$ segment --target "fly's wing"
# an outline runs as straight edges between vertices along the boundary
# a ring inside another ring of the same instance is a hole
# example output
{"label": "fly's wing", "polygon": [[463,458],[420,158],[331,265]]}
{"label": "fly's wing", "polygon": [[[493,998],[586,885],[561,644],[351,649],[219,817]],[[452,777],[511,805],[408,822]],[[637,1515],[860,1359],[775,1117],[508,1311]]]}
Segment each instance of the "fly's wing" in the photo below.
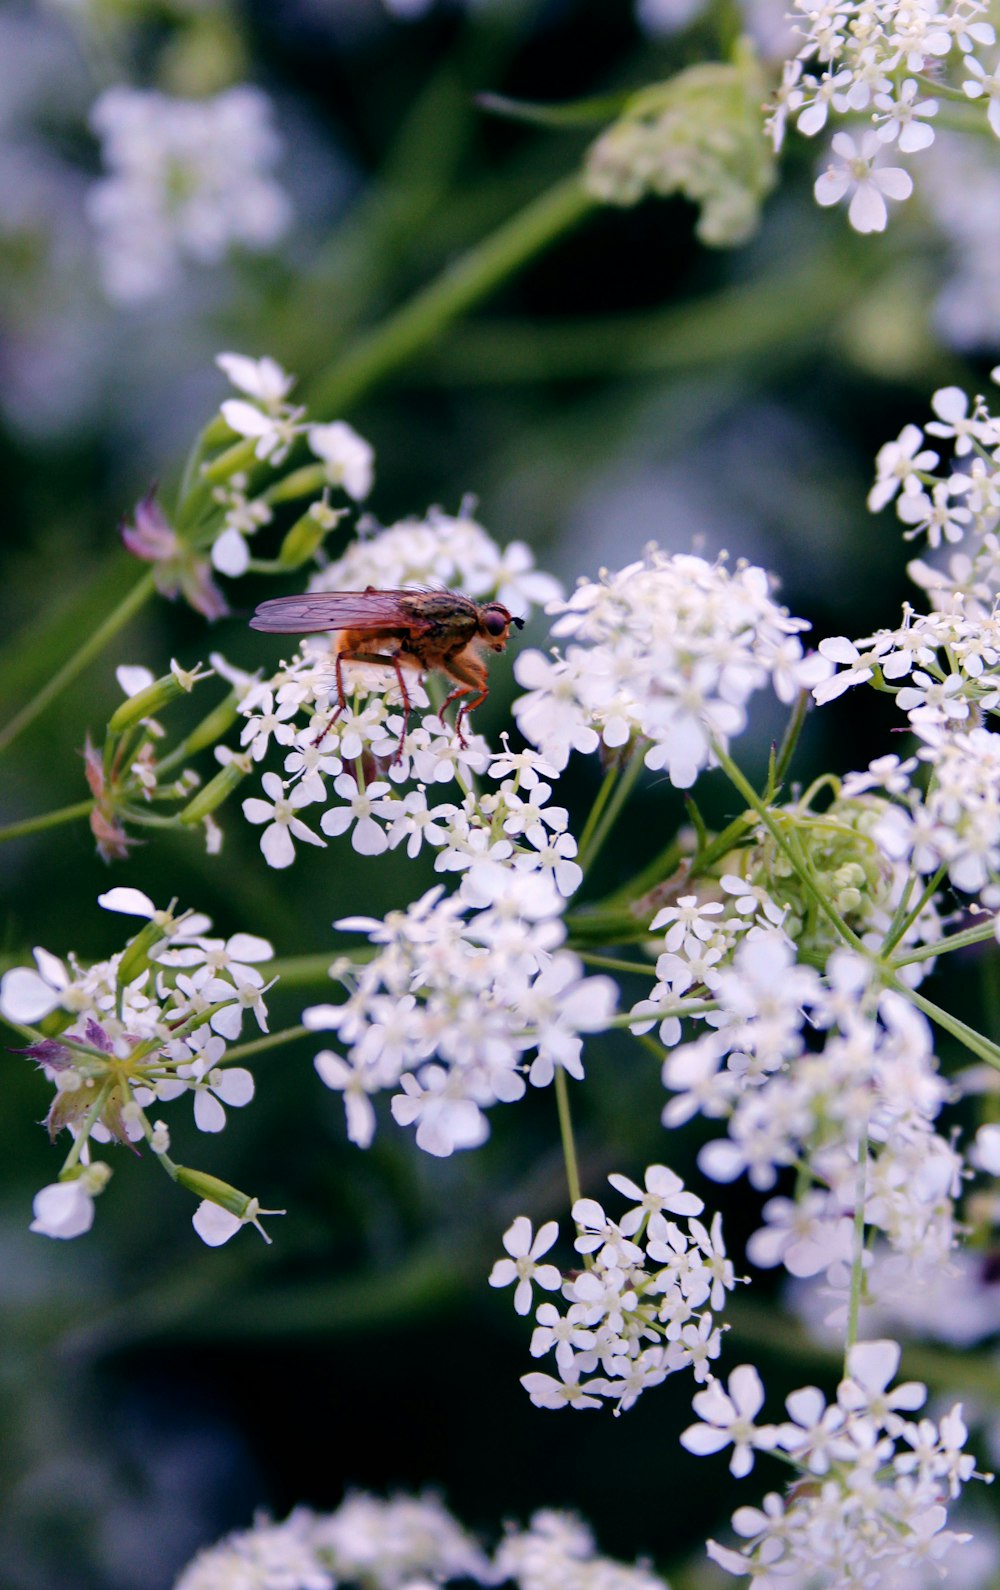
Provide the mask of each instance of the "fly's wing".
{"label": "fly's wing", "polygon": [[362,592],[320,592],[270,599],[259,605],[250,621],[250,627],[264,632],[303,634],[345,629],[362,629],[372,633],[386,633],[402,629],[418,634],[431,627],[429,623],[415,615],[402,603],[401,598],[412,596],[413,592],[367,590]]}

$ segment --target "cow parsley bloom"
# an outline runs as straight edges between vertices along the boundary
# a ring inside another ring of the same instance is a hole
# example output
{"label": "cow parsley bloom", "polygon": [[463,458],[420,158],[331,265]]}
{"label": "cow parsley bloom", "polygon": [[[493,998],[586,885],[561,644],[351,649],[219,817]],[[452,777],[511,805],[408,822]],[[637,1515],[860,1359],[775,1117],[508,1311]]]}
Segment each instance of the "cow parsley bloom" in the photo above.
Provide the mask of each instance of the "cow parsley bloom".
{"label": "cow parsley bloom", "polygon": [[863,233],[885,230],[888,220],[887,198],[898,202],[909,197],[913,188],[912,178],[902,168],[878,165],[878,158],[884,149],[884,142],[875,131],[864,133],[859,144],[846,132],[838,132],[833,137],[831,146],[833,158],[815,182],[814,193],[820,206],[830,206],[849,199],[849,221],[854,230]]}
{"label": "cow parsley bloom", "polygon": [[761,1508],[745,1505],[735,1511],[731,1525],[743,1544],[739,1551],[710,1540],[707,1553],[720,1567],[737,1576],[759,1575],[765,1582],[854,1586],[910,1582],[928,1560],[934,1563],[972,1538],[947,1529],[948,1505],[976,1475],[972,1455],[964,1451],[967,1432],[959,1403],[938,1420],[903,1418],[923,1406],[927,1387],[913,1381],[889,1390],[899,1363],[900,1348],[893,1340],[858,1342],[848,1350],[845,1376],[831,1405],[816,1386],[800,1388],[785,1401],[791,1422],[766,1426],[755,1422],[764,1400],[764,1389],[754,1366],[742,1365],[731,1373],[728,1394],[715,1382],[693,1399],[702,1421],[683,1432],[682,1445],[698,1455],[715,1453],[732,1443],[731,1471],[740,1478],[751,1470],[754,1450],[781,1449],[798,1473],[784,1495],[768,1493]]}
{"label": "cow parsley bloom", "polygon": [[677,787],[690,788],[701,769],[713,763],[712,741],[725,745],[745,727],[751,694],[772,682],[782,700],[793,700],[797,690],[830,671],[823,659],[806,659],[797,636],[809,626],[774,603],[765,571],[741,564],[732,573],[722,561],[712,564],[692,555],[668,555],[651,546],[642,560],[592,582],[583,580],[568,602],[551,604],[553,638],[566,644],[553,658],[529,650],[515,664],[516,678],[529,689],[513,708],[522,732],[556,767],[563,768],[572,749],[591,751],[601,742],[613,751],[639,741],[648,767],[663,770]]}
{"label": "cow parsley bloom", "polygon": [[[475,599],[495,599],[519,616],[562,595],[560,586],[552,576],[535,569],[533,556],[525,543],[516,541],[502,548],[474,518],[471,498],[454,516],[432,508],[424,519],[408,519],[353,540],[341,558],[334,560],[311,578],[312,591],[362,590],[371,585],[385,590],[408,586],[454,588]],[[310,445],[322,456],[330,426],[311,430]]]}
{"label": "cow parsley bloom", "polygon": [[532,1370],[521,1381],[533,1403],[542,1408],[599,1408],[603,1397],[613,1403],[617,1414],[633,1406],[642,1392],[687,1367],[699,1383],[711,1379],[709,1365],[720,1353],[723,1328],[715,1317],[737,1280],[726,1253],[718,1214],[709,1229],[696,1217],[704,1206],[666,1166],[648,1167],[645,1192],[627,1177],[612,1175],[609,1182],[633,1204],[620,1221],[611,1219],[596,1199],[578,1198],[572,1210],[577,1232],[575,1247],[587,1267],[562,1275],[553,1264],[537,1265],[537,1258],[552,1247],[558,1231],[554,1222],[546,1223],[532,1243],[530,1222],[520,1215],[503,1239],[510,1258],[496,1262],[489,1283],[498,1287],[517,1281],[514,1303],[518,1313],[527,1314],[531,1306],[531,1284],[562,1293],[563,1309],[547,1301],[538,1306],[530,1353],[539,1359],[554,1351],[558,1376]]}
{"label": "cow parsley bloom", "polygon": [[264,1590],[332,1590],[335,1585],[364,1585],[370,1590],[390,1590],[463,1581],[489,1587],[506,1582],[524,1590],[607,1590],[665,1590],[665,1584],[643,1564],[627,1565],[599,1555],[591,1530],[578,1517],[549,1510],[536,1512],[525,1529],[508,1524],[492,1557],[434,1495],[378,1497],[364,1492],[350,1492],[335,1512],[322,1514],[299,1506],[281,1524],[259,1517],[252,1529],[236,1532],[198,1554],[179,1577],[175,1590],[218,1590],[222,1584]]}
{"label": "cow parsley bloom", "polygon": [[559,947],[564,936],[558,892],[538,876],[503,873],[503,887],[491,901],[488,877],[447,897],[439,887],[383,921],[360,918],[340,921],[341,929],[366,931],[379,953],[349,971],[337,968],[348,994],[342,1004],[309,1007],[302,1019],[311,1030],[337,1033],[341,1052],[326,1049],[316,1056],[316,1070],[329,1087],[344,1094],[349,1136],[362,1147],[370,1145],[376,1127],[372,1095],[394,1089],[391,1106],[397,1124],[416,1127],[417,1146],[438,1157],[481,1143],[489,1133],[485,1110],[523,1097],[527,1084],[547,1086],[559,1066],[575,1077],[582,1076],[582,1034],[604,1030],[613,1016],[616,989],[607,977],[585,977],[578,957]]}
{"label": "cow parsley bloom", "polygon": [[272,945],[255,935],[237,934],[225,941],[209,936],[211,921],[200,913],[157,909],[148,897],[133,888],[114,888],[98,899],[103,908],[142,919],[143,925],[121,952],[88,966],[71,954],[65,961],[40,948],[35,951],[36,968],[12,968],[0,981],[0,1015],[16,1026],[32,1029],[47,1017],[50,1036],[33,1036],[24,1052],[37,1063],[54,1092],[46,1123],[53,1140],[65,1128],[74,1142],[64,1179],[42,1190],[35,1200],[33,1231],[64,1238],[83,1234],[93,1222],[93,1200],[105,1186],[111,1170],[105,1163],[90,1163],[90,1144],[148,1142],[154,1153],[166,1152],[166,1127],[150,1121],[146,1111],[190,1093],[198,1128],[215,1134],[225,1126],[225,1106],[236,1109],[249,1103],[255,1087],[249,1070],[227,1062],[227,1045],[239,1037],[244,1012],[250,1010],[266,1032],[265,980],[258,966],[273,957]]}
{"label": "cow parsley bloom", "polygon": [[111,300],[129,306],[165,296],[176,284],[186,263],[217,265],[233,246],[259,251],[270,248],[284,235],[291,219],[287,196],[271,175],[281,148],[272,127],[270,103],[261,91],[244,84],[205,100],[180,100],[157,92],[118,85],[105,91],[94,104],[90,122],[100,141],[106,173],[90,191],[88,209],[97,236],[103,285]]}

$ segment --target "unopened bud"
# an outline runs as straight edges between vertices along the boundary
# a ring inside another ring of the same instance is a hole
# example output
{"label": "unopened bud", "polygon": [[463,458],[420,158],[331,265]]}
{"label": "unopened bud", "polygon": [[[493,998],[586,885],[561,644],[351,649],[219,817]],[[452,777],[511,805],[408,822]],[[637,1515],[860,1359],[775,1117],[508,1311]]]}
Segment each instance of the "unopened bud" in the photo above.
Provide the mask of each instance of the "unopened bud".
{"label": "unopened bud", "polygon": [[292,569],[300,567],[310,559],[322,544],[325,537],[345,515],[346,510],[334,510],[324,500],[317,500],[296,522],[287,533],[282,543],[277,562],[284,568]]}
{"label": "unopened bud", "polygon": [[221,806],[236,790],[250,771],[250,758],[244,753],[233,757],[179,813],[179,820],[186,825],[194,825],[202,821]]}

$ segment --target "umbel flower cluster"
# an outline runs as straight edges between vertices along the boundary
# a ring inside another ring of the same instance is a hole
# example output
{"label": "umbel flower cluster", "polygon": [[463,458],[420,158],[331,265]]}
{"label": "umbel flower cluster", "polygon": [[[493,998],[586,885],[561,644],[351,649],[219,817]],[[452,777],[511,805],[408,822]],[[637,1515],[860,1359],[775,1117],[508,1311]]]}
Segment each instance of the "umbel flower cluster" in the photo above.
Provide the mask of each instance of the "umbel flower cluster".
{"label": "umbel flower cluster", "polygon": [[258,251],[272,247],[286,232],[292,215],[288,198],[271,173],[280,153],[280,142],[272,126],[270,101],[260,90],[244,84],[202,100],[177,99],[156,91],[119,85],[105,91],[92,106],[91,125],[100,142],[106,174],[91,188],[87,210],[96,235],[104,290],[114,302],[131,305],[162,297],[176,286],[185,264],[215,265],[236,246]]}
{"label": "umbel flower cluster", "polygon": [[920,0],[851,0],[845,4],[817,6],[810,0],[795,0],[793,15],[802,46],[785,65],[782,86],[768,125],[776,148],[780,148],[787,120],[809,138],[822,132],[831,118],[844,118],[866,127],[858,139],[843,130],[833,134],[829,162],[815,184],[816,201],[825,206],[847,201],[851,226],[862,234],[886,229],[889,201],[903,201],[913,192],[913,179],[905,168],[889,163],[895,152],[908,157],[932,146],[940,103],[934,91],[951,98],[961,95],[980,108],[985,130],[1000,138],[1000,92],[996,70],[996,37],[985,0]]}
{"label": "umbel flower cluster", "polygon": [[36,968],[15,968],[4,975],[0,989],[0,1015],[32,1039],[24,1053],[36,1061],[55,1090],[46,1124],[53,1139],[66,1129],[74,1141],[59,1180],[41,1190],[35,1200],[33,1230],[55,1238],[74,1238],[91,1229],[95,1200],[113,1173],[105,1160],[91,1160],[91,1145],[146,1143],[175,1180],[204,1196],[194,1217],[195,1228],[206,1243],[216,1246],[261,1212],[255,1202],[214,1179],[172,1164],[169,1158],[169,1131],[163,1121],[150,1119],[149,1111],[187,1094],[192,1098],[195,1123],[202,1132],[217,1133],[226,1125],[226,1110],[247,1105],[255,1093],[252,1073],[229,1060],[229,1047],[240,1038],[246,1016],[267,1032],[266,981],[258,967],[273,957],[272,945],[258,936],[239,932],[226,940],[210,937],[211,919],[196,912],[159,911],[138,889],[116,887],[98,899],[102,908],[146,919],[145,927],[110,959],[85,966],[72,956],[65,962],[42,948],[35,950]]}
{"label": "umbel flower cluster", "polygon": [[[342,664],[348,700],[339,710],[334,662],[327,638],[308,642],[267,679],[245,688],[240,707],[242,756],[262,762],[272,742],[283,752],[285,779],[273,772],[262,775],[263,798],[251,797],[242,805],[247,820],[261,827],[261,849],[270,866],[281,868],[294,861],[296,841],[317,846],[349,832],[354,850],[372,856],[404,844],[411,859],[425,845],[438,849],[438,871],[462,870],[480,863],[512,862],[519,870],[538,870],[555,878],[562,893],[571,893],[580,877],[566,809],[551,803],[554,767],[530,753],[492,755],[482,737],[457,733],[434,715],[404,720],[398,683],[392,666],[351,662]],[[313,578],[311,590],[363,590],[375,581],[388,588],[453,585],[476,598],[494,598],[520,614],[558,594],[557,582],[535,569],[528,549],[517,541],[502,550],[465,508],[457,517],[434,511],[423,521],[405,521],[357,543]],[[474,779],[484,772],[501,786],[495,795],[478,796]],[[413,707],[429,707],[428,694],[413,681],[406,689]],[[459,799],[434,801],[436,789],[457,782]]]}
{"label": "umbel flower cluster", "polygon": [[[907,605],[900,626],[852,641],[842,636],[823,641],[819,650],[840,667],[835,676],[816,688],[816,700],[826,701],[868,680],[894,697],[918,743],[914,757],[884,756],[845,783],[845,789],[883,791],[887,805],[873,832],[881,853],[935,883],[946,874],[953,887],[995,909],[1000,900],[996,885],[1000,858],[1000,743],[988,726],[1000,710],[1000,632],[996,604],[1000,583],[1000,554],[996,534],[1000,519],[1000,426],[984,400],[951,387],[933,394],[933,417],[924,429],[912,424],[880,450],[869,505],[875,512],[893,501],[908,538],[925,535],[930,549],[946,554],[932,563],[915,559],[908,571],[931,605],[927,613]],[[943,463],[939,450],[949,445],[952,457]]]}
{"label": "umbel flower cluster", "polygon": [[898,1345],[890,1340],[856,1343],[847,1353],[846,1373],[831,1404],[816,1386],[801,1387],[785,1399],[789,1420],[781,1425],[755,1424],[764,1401],[764,1389],[754,1366],[741,1365],[730,1374],[727,1390],[717,1381],[695,1396],[693,1406],[700,1419],[681,1434],[682,1445],[695,1455],[713,1454],[731,1446],[730,1471],[739,1479],[751,1471],[756,1451],[781,1451],[799,1475],[786,1497],[769,1492],[761,1508],[743,1505],[733,1514],[733,1529],[745,1544],[740,1551],[709,1541],[709,1555],[729,1572],[769,1586],[785,1583],[809,1588],[921,1583],[928,1563],[944,1571],[949,1561],[971,1536],[946,1529],[947,1507],[975,1474],[975,1459],[964,1448],[968,1433],[958,1403],[938,1420],[904,1418],[924,1406],[928,1389],[918,1381],[892,1385],[901,1359]]}
{"label": "umbel flower cluster", "polygon": [[525,1530],[510,1526],[492,1553],[487,1552],[434,1496],[396,1497],[386,1500],[364,1493],[353,1493],[333,1513],[321,1514],[299,1507],[281,1524],[263,1520],[200,1553],[176,1581],[175,1590],[276,1590],[334,1590],[338,1586],[360,1586],[367,1590],[398,1590],[461,1581],[487,1586],[509,1583],[528,1590],[665,1590],[664,1582],[643,1564],[629,1565],[600,1555],[589,1527],[575,1515],[548,1510],[536,1512]]}
{"label": "umbel flower cluster", "polygon": [[747,704],[754,693],[769,684],[786,704],[829,669],[822,659],[805,657],[799,635],[810,626],[775,603],[768,575],[760,568],[740,563],[732,572],[722,560],[712,564],[692,555],[669,555],[650,545],[643,559],[595,581],[583,579],[566,604],[549,603],[548,611],[557,615],[551,635],[565,645],[554,658],[537,651],[522,652],[515,666],[516,678],[529,691],[513,707],[520,730],[556,766],[563,769],[571,751],[618,750],[637,740],[646,743],[645,766],[665,772],[673,785],[686,790],[714,759],[713,745],[725,746],[747,726]]}
{"label": "umbel flower cluster", "polygon": [[527,1085],[550,1085],[557,1067],[579,1080],[583,1075],[581,1034],[604,1031],[614,1014],[617,989],[607,976],[585,977],[579,957],[560,947],[565,937],[560,896],[551,879],[533,870],[517,873],[495,863],[467,875],[456,894],[447,897],[440,886],[387,919],[346,918],[336,925],[343,930],[366,931],[377,952],[358,966],[334,963],[331,971],[348,989],[343,1003],[306,1008],[302,1020],[311,1030],[336,1032],[345,1054],[325,1050],[316,1056],[316,1069],[328,1087],[343,1092],[350,1140],[369,1147],[376,1127],[371,1095],[392,1088],[391,1112],[398,1125],[415,1126],[417,1146],[438,1157],[483,1143],[489,1130],[484,1111],[499,1102],[511,1103],[524,1096]]}
{"label": "umbel flower cluster", "polygon": [[551,1263],[537,1263],[556,1241],[558,1226],[548,1221],[533,1238],[529,1219],[519,1215],[503,1238],[508,1257],[497,1262],[489,1278],[494,1288],[515,1284],[514,1307],[523,1316],[531,1310],[533,1284],[548,1292],[558,1292],[568,1306],[562,1314],[551,1301],[539,1304],[530,1350],[535,1359],[554,1353],[557,1376],[538,1371],[522,1376],[522,1383],[536,1407],[595,1409],[607,1398],[619,1413],[633,1406],[642,1391],[689,1367],[698,1383],[710,1380],[709,1363],[720,1355],[722,1331],[714,1317],[737,1282],[732,1264],[726,1257],[718,1214],[709,1229],[697,1218],[704,1206],[665,1165],[648,1166],[643,1189],[622,1174],[608,1177],[613,1188],[633,1202],[619,1223],[610,1219],[596,1199],[579,1198],[571,1208],[583,1267],[565,1276]]}

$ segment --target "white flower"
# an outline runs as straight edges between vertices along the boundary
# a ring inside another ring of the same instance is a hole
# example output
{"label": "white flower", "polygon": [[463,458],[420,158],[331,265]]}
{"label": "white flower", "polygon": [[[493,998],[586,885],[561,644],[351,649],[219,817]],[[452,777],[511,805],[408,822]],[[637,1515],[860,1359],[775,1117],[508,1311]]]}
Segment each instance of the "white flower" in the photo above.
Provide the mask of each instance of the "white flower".
{"label": "white flower", "polygon": [[127,697],[131,698],[154,683],[155,677],[150,669],[142,666],[130,665],[121,665],[115,669],[115,677]]}
{"label": "white flower", "polygon": [[714,565],[689,555],[668,556],[650,545],[643,559],[615,573],[605,571],[598,582],[583,581],[568,602],[549,608],[557,614],[551,633],[570,642],[553,660],[536,651],[519,655],[514,674],[530,691],[513,708],[523,733],[558,767],[564,766],[571,750],[593,750],[601,741],[611,749],[648,742],[644,760],[651,769],[666,768],[672,783],[686,788],[712,759],[711,740],[726,742],[746,725],[746,701],[780,669],[785,676],[790,668],[784,642],[805,626],[773,603],[768,576],[760,568],[742,567],[731,573],[722,561]]}
{"label": "white flower", "polygon": [[279,412],[294,383],[294,377],[290,375],[270,356],[254,359],[245,355],[230,353],[222,353],[216,356],[215,363],[224,373],[232,384],[252,398],[270,412]]}
{"label": "white flower", "polygon": [[85,1173],[80,1177],[46,1186],[37,1193],[33,1201],[34,1218],[30,1226],[31,1231],[59,1239],[71,1239],[89,1231],[94,1221],[94,1190]]}
{"label": "white flower", "polygon": [[939,107],[936,100],[918,100],[919,87],[915,79],[906,79],[895,98],[889,93],[876,95],[874,102],[882,114],[878,119],[878,137],[884,142],[898,141],[900,150],[905,153],[917,152],[930,146],[934,141],[934,130],[923,118],[929,119],[936,115]]}
{"label": "white flower", "polygon": [[846,1365],[849,1376],[838,1386],[837,1399],[841,1407],[893,1432],[903,1426],[895,1410],[915,1411],[924,1405],[928,1389],[920,1382],[905,1382],[890,1392],[886,1390],[897,1372],[901,1355],[900,1344],[890,1340],[857,1343],[848,1350]]}
{"label": "white flower", "polygon": [[582,1410],[599,1408],[601,1404],[597,1397],[605,1392],[609,1382],[600,1377],[580,1383],[579,1378],[580,1369],[574,1364],[560,1370],[560,1379],[538,1372],[531,1372],[521,1377],[521,1383],[528,1392],[533,1404],[541,1408],[556,1409],[568,1406]]}
{"label": "white flower", "polygon": [[466,1095],[465,1082],[461,1071],[450,1072],[439,1064],[422,1067],[419,1077],[407,1072],[399,1079],[404,1093],[395,1095],[390,1102],[393,1118],[400,1126],[417,1125],[416,1140],[418,1147],[437,1157],[448,1157],[457,1149],[479,1147],[489,1135],[489,1127],[477,1103]]}
{"label": "white flower", "polygon": [[931,405],[938,418],[928,423],[926,429],[929,434],[953,440],[955,457],[968,455],[977,441],[988,442],[991,436],[991,431],[978,414],[974,406],[971,415],[968,397],[961,388],[953,386],[938,389],[933,395]]}
{"label": "white flower", "polygon": [[271,1240],[259,1222],[263,1216],[283,1214],[284,1210],[262,1210],[256,1198],[249,1198],[242,1214],[238,1215],[211,1200],[202,1200],[191,1219],[197,1233],[208,1246],[217,1247],[226,1243],[246,1224],[254,1225],[264,1241],[270,1245]]}
{"label": "white flower", "polygon": [[895,495],[901,485],[905,493],[920,491],[920,473],[933,470],[939,461],[939,455],[930,449],[922,449],[923,433],[917,425],[909,424],[902,429],[897,440],[883,444],[876,456],[876,480],[868,495],[867,504],[872,512],[880,511]]}
{"label": "white flower", "polygon": [[489,1277],[489,1285],[495,1288],[507,1286],[515,1282],[514,1306],[517,1313],[523,1316],[528,1314],[531,1308],[533,1283],[548,1291],[557,1291],[562,1284],[562,1274],[554,1264],[539,1264],[538,1260],[552,1247],[558,1236],[558,1224],[554,1221],[545,1222],[533,1237],[531,1223],[526,1216],[518,1216],[503,1237],[503,1244],[510,1257],[496,1261]]}
{"label": "white flower", "polygon": [[181,100],[157,92],[117,85],[105,91],[94,104],[90,121],[100,140],[107,175],[93,186],[88,197],[88,216],[96,231],[104,289],[115,302],[134,304],[164,296],[179,280],[184,261],[216,265],[234,245],[259,251],[271,247],[287,229],[291,214],[286,195],[269,174],[280,152],[266,95],[247,85],[235,86],[212,98]]}
{"label": "white flower", "polygon": [[340,486],[355,501],[361,501],[370,494],[374,476],[374,448],[346,422],[333,422],[324,425],[312,426],[308,432],[308,443],[311,450],[323,462],[329,483]]}
{"label": "white flower", "polygon": [[988,98],[988,118],[989,124],[995,135],[1000,139],[1000,75],[996,71],[989,73],[974,56],[967,55],[963,62],[971,75],[962,85],[965,94],[972,99],[978,98],[985,94]]}
{"label": "white flower", "polygon": [[251,404],[238,399],[227,399],[221,405],[222,417],[232,431],[254,441],[254,454],[261,461],[270,461],[274,467],[283,461],[301,427],[294,412],[270,414]]}
{"label": "white flower", "polygon": [[312,590],[363,590],[368,584],[383,589],[413,586],[457,589],[476,599],[496,598],[521,616],[534,602],[546,602],[559,594],[557,582],[534,568],[530,549],[517,541],[504,549],[471,517],[470,507],[465,503],[457,516],[446,515],[439,509],[431,509],[424,520],[404,520],[373,535],[354,540],[339,559],[333,561],[311,579]]}
{"label": "white flower", "polygon": [[376,819],[375,814],[382,815],[389,804],[383,799],[390,794],[390,784],[380,781],[373,782],[366,787],[361,787],[351,774],[343,772],[334,779],[334,790],[348,804],[329,808],[322,816],[320,825],[324,833],[331,837],[345,833],[353,822],[352,846],[358,853],[366,855],[379,855],[388,848],[389,841],[385,830]]}
{"label": "white flower", "polygon": [[225,1105],[234,1108],[244,1107],[254,1097],[254,1082],[252,1074],[242,1066],[214,1067],[205,1077],[191,1083],[195,1094],[194,1115],[197,1128],[203,1132],[216,1133],[222,1131],[226,1123]]}
{"label": "white flower", "polygon": [[62,1004],[73,982],[62,962],[39,946],[33,952],[38,970],[16,967],[4,973],[0,985],[0,1013],[13,1022],[34,1025]]}
{"label": "white flower", "polygon": [[850,196],[849,219],[851,226],[860,233],[885,230],[888,218],[886,200],[903,201],[912,193],[912,180],[908,173],[897,167],[877,167],[876,162],[883,145],[876,132],[863,133],[859,147],[848,133],[838,132],[833,136],[831,148],[835,157],[816,181],[814,191],[817,202],[823,206],[831,206]]}
{"label": "white flower", "polygon": [[752,1365],[742,1365],[734,1369],[728,1380],[728,1395],[719,1381],[713,1380],[706,1389],[694,1395],[692,1406],[703,1422],[688,1427],[680,1437],[681,1444],[694,1455],[706,1455],[720,1451],[732,1442],[734,1448],[729,1467],[735,1477],[742,1478],[753,1468],[753,1450],[772,1450],[776,1444],[777,1432],[773,1426],[755,1426],[752,1421],[763,1405],[764,1391],[758,1372]]}
{"label": "white flower", "polygon": [[325,846],[325,841],[311,831],[296,815],[297,810],[310,803],[309,791],[298,784],[286,798],[282,781],[276,773],[270,772],[263,775],[262,786],[271,802],[254,797],[249,798],[243,802],[243,811],[248,821],[254,824],[268,824],[261,837],[260,848],[270,866],[280,869],[291,865],[295,857],[293,838],[320,847]]}
{"label": "white flower", "polygon": [[989,1124],[980,1127],[976,1135],[974,1147],[970,1155],[971,1162],[978,1168],[994,1176],[1000,1177],[1000,1125]]}
{"label": "white flower", "polygon": [[651,1165],[645,1171],[645,1192],[628,1178],[619,1174],[608,1175],[609,1183],[624,1196],[637,1202],[621,1221],[621,1230],[627,1236],[632,1236],[644,1225],[652,1237],[662,1237],[666,1224],[664,1217],[666,1213],[688,1216],[700,1214],[704,1208],[704,1202],[695,1195],[685,1191],[681,1177],[664,1165]]}

